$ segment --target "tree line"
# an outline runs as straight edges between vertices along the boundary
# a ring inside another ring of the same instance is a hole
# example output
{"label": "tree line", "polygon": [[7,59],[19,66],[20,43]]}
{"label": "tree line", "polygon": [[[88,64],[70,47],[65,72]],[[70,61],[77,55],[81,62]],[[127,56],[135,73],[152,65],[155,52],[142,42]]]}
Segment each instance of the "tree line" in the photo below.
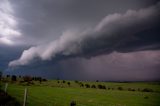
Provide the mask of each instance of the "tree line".
{"label": "tree line", "polygon": [[28,75],[24,76],[18,75],[20,76],[12,75],[7,75],[3,77],[1,75],[0,77],[2,80],[3,81],[7,81],[7,79],[9,79],[14,82],[15,80],[16,82],[19,78],[20,82],[29,82],[27,83],[34,81],[39,81],[41,83],[43,81],[47,81],[47,79],[40,77],[36,77],[34,76],[35,77],[31,76]]}

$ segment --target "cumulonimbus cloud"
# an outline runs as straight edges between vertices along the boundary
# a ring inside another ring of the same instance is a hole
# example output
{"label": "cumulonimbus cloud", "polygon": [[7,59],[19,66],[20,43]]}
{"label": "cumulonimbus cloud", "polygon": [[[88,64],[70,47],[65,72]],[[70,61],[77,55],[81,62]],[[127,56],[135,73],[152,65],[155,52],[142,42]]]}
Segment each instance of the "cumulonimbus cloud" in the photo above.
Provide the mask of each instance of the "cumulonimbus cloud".
{"label": "cumulonimbus cloud", "polygon": [[16,18],[15,16],[14,18],[14,11],[11,4],[8,0],[1,0],[0,3],[0,44],[14,45],[13,44],[15,43],[11,40],[14,38],[16,38],[20,36],[21,35],[20,31],[17,30],[17,23],[18,25]]}
{"label": "cumulonimbus cloud", "polygon": [[[50,60],[57,57],[58,56],[85,56],[83,57],[98,55],[102,53],[106,53],[114,51],[133,50],[151,49],[154,48],[159,47],[159,41],[157,39],[157,35],[150,35],[146,34],[146,35],[140,33],[147,31],[148,31],[153,28],[157,27],[159,21],[160,15],[160,3],[156,3],[158,4],[151,6],[147,8],[141,9],[137,11],[133,10],[128,10],[126,13],[122,14],[117,13],[108,15],[103,19],[93,28],[88,29],[82,32],[69,30],[69,31],[64,32],[60,38],[50,43],[29,48],[29,49],[24,51],[19,59],[10,62],[8,66],[13,66],[26,65],[33,61],[36,57],[42,60]],[[152,41],[151,41],[150,36],[152,36],[153,43]],[[126,47],[127,44],[127,49]]]}

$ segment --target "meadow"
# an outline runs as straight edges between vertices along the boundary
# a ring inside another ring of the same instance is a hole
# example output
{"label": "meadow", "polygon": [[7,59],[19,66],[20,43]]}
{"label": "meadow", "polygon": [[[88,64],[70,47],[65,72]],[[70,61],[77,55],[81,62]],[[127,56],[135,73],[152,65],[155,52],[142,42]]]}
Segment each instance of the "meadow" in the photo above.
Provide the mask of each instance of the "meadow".
{"label": "meadow", "polygon": [[[41,81],[43,82],[36,81],[32,81],[32,83],[16,81],[17,82],[8,82],[8,84],[7,93],[13,97],[18,101],[19,101],[22,106],[23,103],[24,89],[28,87],[28,91],[27,102],[26,106],[70,106],[71,101],[74,101],[76,104],[76,106],[160,106],[160,83],[158,82],[105,82],[100,82],[78,81],[56,80],[49,80],[47,81]],[[4,88],[5,83],[3,81],[1,89],[5,89]]]}

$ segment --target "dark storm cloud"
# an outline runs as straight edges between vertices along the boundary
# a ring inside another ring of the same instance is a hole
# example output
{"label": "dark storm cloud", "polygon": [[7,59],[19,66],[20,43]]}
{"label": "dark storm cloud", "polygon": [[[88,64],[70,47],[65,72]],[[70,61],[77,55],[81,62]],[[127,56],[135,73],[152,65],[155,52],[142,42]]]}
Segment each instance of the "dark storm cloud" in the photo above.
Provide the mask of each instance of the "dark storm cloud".
{"label": "dark storm cloud", "polygon": [[[158,66],[160,65],[160,51],[137,51],[139,52],[122,53],[114,52],[110,54],[106,55],[97,56],[90,59],[80,58],[74,58],[67,60],[61,61],[61,67],[63,67],[64,68],[60,71],[64,71],[63,72],[65,76],[63,77],[66,79],[74,78],[72,79],[81,79],[94,80],[98,79],[101,80],[105,80],[118,81],[116,80],[126,81],[130,80],[133,81],[137,81],[156,80],[160,80],[159,73],[160,75],[160,71]],[[75,73],[80,72],[77,74]],[[67,68],[67,72],[66,70]]]}
{"label": "dark storm cloud", "polygon": [[21,75],[32,75],[41,76],[49,78],[56,78],[74,80],[93,80],[114,81],[151,81],[160,80],[159,73],[160,75],[160,50],[156,51],[150,50],[152,51],[139,51],[135,52],[123,53],[114,52],[110,54],[97,56],[93,57],[89,59],[83,58],[78,57],[60,61],[57,62],[52,60],[53,61],[47,61],[43,62],[37,61],[36,63],[32,64],[26,66],[16,67],[17,68],[4,73],[8,74],[6,73]]}
{"label": "dark storm cloud", "polygon": [[[30,75],[41,76],[49,78],[54,78],[88,80],[127,80],[160,80],[159,73],[160,75],[160,51],[159,53],[160,45],[160,26],[159,22],[160,14],[160,8],[158,2],[160,0],[86,0],[0,0],[0,70],[5,70],[4,74]],[[19,67],[6,67],[10,61],[10,66],[21,66]],[[8,32],[9,29],[12,32]]]}
{"label": "dark storm cloud", "polygon": [[21,51],[22,53],[24,49],[28,49],[30,47],[24,46],[12,46],[4,45],[0,45],[0,71],[7,69],[5,68],[8,67],[8,63],[12,60],[17,58],[21,55]]}
{"label": "dark storm cloud", "polygon": [[126,52],[131,51],[157,49],[159,49],[160,44],[159,43],[160,39],[159,35],[160,33],[159,28],[160,28],[159,24],[160,12],[160,3],[157,3],[157,4],[144,8],[137,10],[128,10],[124,13],[118,13],[110,14],[105,17],[94,27],[92,27],[84,31],[70,30],[64,32],[60,38],[50,43],[33,47],[29,49],[24,51],[19,59],[14,61],[10,62],[10,66],[24,65],[28,64],[36,58],[40,58],[42,60],[50,60],[53,58],[57,58],[57,56],[61,56],[65,57],[76,56],[91,57],[96,55],[100,55],[105,53],[109,53],[115,51]]}
{"label": "dark storm cloud", "polygon": [[138,9],[147,7],[156,3],[158,1],[156,0],[125,0],[121,1],[113,0],[101,0],[97,2],[97,0],[83,0],[85,1],[79,0],[27,0],[10,0],[14,8],[16,16],[17,17],[19,18],[19,27],[22,32],[24,37],[20,40],[24,43],[27,44],[29,43],[34,45],[35,44],[39,44],[48,42],[56,39],[66,30],[75,28],[76,29],[84,29],[84,28],[93,26],[96,24],[104,17],[108,14],[119,13],[123,13],[130,9],[134,10],[138,10]]}

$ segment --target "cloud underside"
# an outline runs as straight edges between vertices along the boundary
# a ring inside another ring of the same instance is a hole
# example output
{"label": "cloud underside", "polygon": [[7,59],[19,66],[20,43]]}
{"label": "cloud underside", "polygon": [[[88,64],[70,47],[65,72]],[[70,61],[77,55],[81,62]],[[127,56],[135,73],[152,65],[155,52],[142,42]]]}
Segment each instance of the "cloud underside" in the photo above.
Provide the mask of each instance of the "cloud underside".
{"label": "cloud underside", "polygon": [[158,80],[160,71],[159,70],[160,52],[159,50],[155,52],[156,51],[151,51],[147,50],[149,51],[141,51],[125,53],[121,53],[115,52],[94,57],[90,59],[80,58],[74,58],[66,60],[60,61],[60,66],[63,68],[59,71],[62,71],[64,74],[65,79],[71,79],[69,78],[78,79],[89,79],[93,80],[97,79],[102,80],[127,80],[137,81],[142,80],[140,81],[147,80]]}
{"label": "cloud underside", "polygon": [[26,65],[30,63],[34,60],[36,59],[45,60],[50,60],[58,58],[73,57],[78,57],[76,56],[85,57],[90,57],[110,53],[114,51],[123,52],[135,51],[146,50],[159,49],[160,45],[159,43],[160,39],[159,34],[159,28],[160,26],[158,25],[160,16],[160,3],[156,3],[158,4],[151,6],[147,8],[141,9],[137,11],[133,10],[128,10],[126,13],[122,14],[117,13],[108,15],[98,23],[95,27],[86,29],[85,31],[72,30],[68,30],[64,32],[60,38],[54,41],[47,44],[32,47],[28,50],[24,50],[20,58],[9,63],[9,66],[17,66]]}

